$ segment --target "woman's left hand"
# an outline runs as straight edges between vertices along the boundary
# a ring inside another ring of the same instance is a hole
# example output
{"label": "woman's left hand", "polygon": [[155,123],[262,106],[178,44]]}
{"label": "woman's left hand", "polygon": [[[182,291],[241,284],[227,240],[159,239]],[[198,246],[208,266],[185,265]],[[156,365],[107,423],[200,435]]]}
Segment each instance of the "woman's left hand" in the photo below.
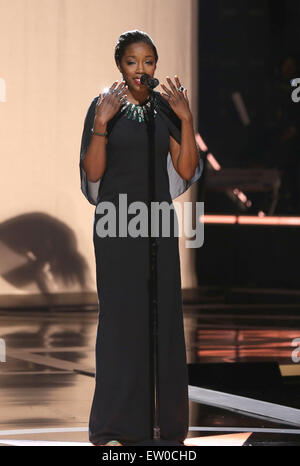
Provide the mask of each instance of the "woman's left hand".
{"label": "woman's left hand", "polygon": [[163,83],[161,86],[166,93],[166,94],[161,93],[162,97],[167,101],[172,109],[181,120],[188,119],[192,118],[192,116],[187,95],[187,91],[186,89],[182,92],[177,90],[181,85],[178,77],[175,76],[176,87],[172,81],[169,77],[166,78],[168,83],[171,88],[171,90],[167,88]]}

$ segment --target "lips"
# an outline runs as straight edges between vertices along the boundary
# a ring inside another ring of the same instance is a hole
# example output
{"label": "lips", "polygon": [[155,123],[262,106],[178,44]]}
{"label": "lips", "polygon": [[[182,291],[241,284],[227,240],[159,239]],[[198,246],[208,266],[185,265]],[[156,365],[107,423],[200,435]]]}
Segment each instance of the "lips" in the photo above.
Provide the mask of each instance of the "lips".
{"label": "lips", "polygon": [[134,82],[139,85],[141,85],[140,78],[134,78]]}

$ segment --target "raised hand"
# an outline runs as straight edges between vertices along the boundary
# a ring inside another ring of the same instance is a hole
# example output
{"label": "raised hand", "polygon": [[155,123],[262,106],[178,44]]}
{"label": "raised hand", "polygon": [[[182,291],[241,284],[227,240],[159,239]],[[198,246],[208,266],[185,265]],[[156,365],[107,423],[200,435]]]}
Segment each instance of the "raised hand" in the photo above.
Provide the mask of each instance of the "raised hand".
{"label": "raised hand", "polygon": [[123,81],[117,86],[118,81],[115,81],[110,88],[107,94],[100,94],[96,105],[96,109],[95,118],[98,122],[102,124],[106,124],[118,111],[122,103],[127,96],[125,93],[128,87],[127,84],[125,87],[125,81]]}
{"label": "raised hand", "polygon": [[167,88],[163,83],[161,86],[166,93],[166,94],[161,93],[162,97],[168,102],[170,106],[177,115],[181,120],[188,119],[192,118],[192,114],[189,105],[189,101],[187,95],[187,91],[185,88],[183,92],[178,90],[181,85],[178,77],[175,76],[176,87],[173,83],[171,79],[167,76],[166,78],[169,85],[170,85],[171,89]]}

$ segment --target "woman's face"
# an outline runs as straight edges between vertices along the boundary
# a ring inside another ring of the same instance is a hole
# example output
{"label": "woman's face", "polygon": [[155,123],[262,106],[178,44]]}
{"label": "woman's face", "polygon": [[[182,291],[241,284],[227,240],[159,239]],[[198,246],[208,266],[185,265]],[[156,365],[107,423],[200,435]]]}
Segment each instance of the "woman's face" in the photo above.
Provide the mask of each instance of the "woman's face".
{"label": "woman's face", "polygon": [[120,64],[118,67],[130,91],[134,93],[143,93],[147,91],[147,87],[140,83],[139,79],[145,72],[153,78],[156,67],[154,53],[152,47],[147,44],[142,42],[130,44],[126,49]]}

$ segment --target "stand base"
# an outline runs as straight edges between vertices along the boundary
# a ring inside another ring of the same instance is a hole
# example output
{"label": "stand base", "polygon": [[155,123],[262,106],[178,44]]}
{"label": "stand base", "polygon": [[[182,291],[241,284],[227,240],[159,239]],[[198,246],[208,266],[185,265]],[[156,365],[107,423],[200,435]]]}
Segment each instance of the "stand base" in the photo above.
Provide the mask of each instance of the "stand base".
{"label": "stand base", "polygon": [[183,442],[178,441],[174,441],[161,439],[153,440],[155,439],[148,439],[150,440],[146,440],[135,443],[127,443],[122,445],[125,446],[155,446],[181,446],[181,447],[185,446]]}

